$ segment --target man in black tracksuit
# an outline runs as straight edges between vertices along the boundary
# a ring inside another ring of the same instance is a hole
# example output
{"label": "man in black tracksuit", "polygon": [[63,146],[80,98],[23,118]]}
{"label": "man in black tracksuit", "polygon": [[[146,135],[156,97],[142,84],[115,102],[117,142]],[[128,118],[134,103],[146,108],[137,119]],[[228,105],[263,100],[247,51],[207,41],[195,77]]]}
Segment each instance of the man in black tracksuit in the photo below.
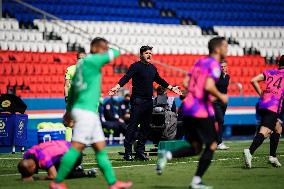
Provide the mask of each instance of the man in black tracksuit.
{"label": "man in black tracksuit", "polygon": [[145,144],[147,140],[152,115],[153,107],[153,102],[152,98],[153,94],[153,82],[155,82],[167,89],[171,90],[179,95],[182,94],[178,87],[174,87],[168,84],[165,80],[161,78],[158,72],[156,67],[150,63],[152,59],[152,47],[148,46],[142,46],[140,49],[140,61],[136,62],[132,64],[127,72],[120,80],[116,86],[109,91],[109,95],[112,96],[116,94],[118,90],[122,87],[131,79],[132,79],[131,111],[130,121],[127,127],[125,139],[124,144],[125,148],[125,152],[124,159],[129,161],[133,160],[132,155],[132,146],[135,140],[135,133],[139,124],[140,124],[140,127],[137,139],[138,140],[137,145],[135,158],[139,160],[149,160],[144,153],[145,149]]}
{"label": "man in black tracksuit", "polygon": [[[223,143],[222,139],[222,135],[224,122],[224,118],[227,107],[227,104],[223,104],[221,101],[217,100],[213,103],[215,114],[215,118],[218,123],[219,128],[218,137],[218,149],[223,150],[225,150],[229,148]],[[216,86],[219,91],[224,94],[227,94],[230,77],[227,73],[227,64],[226,62],[222,62],[221,65],[221,70],[222,72],[219,80],[217,81]]]}

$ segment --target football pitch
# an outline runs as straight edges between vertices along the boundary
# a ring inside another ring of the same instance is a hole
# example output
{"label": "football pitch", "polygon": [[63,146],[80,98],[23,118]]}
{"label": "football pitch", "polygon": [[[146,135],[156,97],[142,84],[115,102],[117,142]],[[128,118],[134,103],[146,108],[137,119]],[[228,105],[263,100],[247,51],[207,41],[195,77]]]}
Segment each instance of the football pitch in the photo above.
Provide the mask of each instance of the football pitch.
{"label": "football pitch", "polygon": [[[215,189],[265,189],[269,188],[276,189],[284,189],[284,167],[279,168],[275,168],[268,164],[269,146],[269,141],[266,141],[255,153],[253,161],[253,168],[248,170],[244,168],[242,152],[244,148],[248,147],[251,141],[232,141],[225,143],[232,148],[226,151],[218,151],[215,153],[214,160],[203,178],[206,184],[213,185]],[[148,162],[135,161],[129,162],[124,161],[117,153],[124,150],[121,146],[115,147],[107,147],[109,155],[116,172],[118,179],[123,180],[131,180],[134,184],[133,189],[180,189],[187,188],[196,169],[198,157],[172,160],[161,176],[156,175],[155,166],[157,156],[150,156],[151,160]],[[7,189],[21,188],[30,189],[47,189],[49,181],[22,182],[17,171],[17,164],[22,155],[19,153],[17,154],[0,154],[0,188]],[[97,178],[87,178],[73,179],[65,180],[70,189],[103,189],[107,188],[105,182],[101,173],[99,172]],[[88,169],[93,167],[97,167],[96,161],[91,149],[86,149],[83,164],[84,168]],[[279,161],[284,165],[284,147],[282,139],[279,145],[278,152]]]}

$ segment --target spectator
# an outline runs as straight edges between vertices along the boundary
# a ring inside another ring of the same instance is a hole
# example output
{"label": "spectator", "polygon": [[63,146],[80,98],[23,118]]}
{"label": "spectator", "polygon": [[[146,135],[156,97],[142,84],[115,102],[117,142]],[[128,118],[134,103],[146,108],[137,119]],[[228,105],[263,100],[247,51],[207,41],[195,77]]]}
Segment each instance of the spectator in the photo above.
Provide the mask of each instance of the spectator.
{"label": "spectator", "polygon": [[114,136],[118,136],[121,132],[122,133],[124,134],[126,129],[126,125],[123,119],[120,118],[118,112],[118,104],[112,97],[103,104],[103,100],[101,96],[99,107],[99,111],[102,124],[103,128],[107,129],[108,131],[113,130],[114,134]]}
{"label": "spectator", "polygon": [[126,124],[128,124],[130,119],[130,94],[126,94],[124,97],[124,98],[119,104],[119,115],[121,119],[123,119]]}

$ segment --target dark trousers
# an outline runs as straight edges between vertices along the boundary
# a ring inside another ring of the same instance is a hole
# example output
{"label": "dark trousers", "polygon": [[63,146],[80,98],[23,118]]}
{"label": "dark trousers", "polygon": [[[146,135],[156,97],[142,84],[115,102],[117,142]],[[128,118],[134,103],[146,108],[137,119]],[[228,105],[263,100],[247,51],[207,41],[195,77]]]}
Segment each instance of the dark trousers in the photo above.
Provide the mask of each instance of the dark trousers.
{"label": "dark trousers", "polygon": [[138,127],[139,123],[141,125],[140,126],[137,138],[138,142],[137,143],[136,153],[140,153],[138,154],[144,153],[145,149],[145,144],[147,140],[150,130],[150,124],[152,119],[153,103],[152,99],[132,98],[131,101],[131,110],[130,121],[127,127],[125,137],[124,145],[126,154],[131,154],[132,152],[132,146],[136,139],[136,134]]}
{"label": "dark trousers", "polygon": [[217,140],[218,144],[222,143],[223,132],[224,118],[227,107],[227,104],[224,104],[218,101],[215,101],[213,104],[214,109],[215,113],[215,119],[218,123],[219,128],[218,133]]}

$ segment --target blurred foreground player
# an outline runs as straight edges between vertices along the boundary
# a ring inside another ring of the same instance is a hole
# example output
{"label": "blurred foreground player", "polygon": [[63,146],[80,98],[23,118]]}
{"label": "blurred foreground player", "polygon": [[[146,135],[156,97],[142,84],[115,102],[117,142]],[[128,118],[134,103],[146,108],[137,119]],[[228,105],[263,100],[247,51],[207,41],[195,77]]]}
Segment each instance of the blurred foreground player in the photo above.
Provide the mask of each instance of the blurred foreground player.
{"label": "blurred foreground player", "polygon": [[[59,164],[62,158],[66,151],[68,151],[72,143],[61,140],[51,141],[39,144],[34,146],[24,153],[23,160],[20,161],[18,165],[18,170],[21,174],[23,180],[27,181],[31,181],[36,179],[36,177],[33,177],[34,174],[38,173],[38,169],[43,169],[47,171],[48,175],[43,177],[38,178],[40,180],[53,179],[56,177]],[[68,176],[70,178],[75,178],[87,176],[92,176],[87,172],[85,173],[81,165],[82,160],[82,156],[80,156],[75,164],[72,169],[72,170]]]}
{"label": "blurred foreground player", "polygon": [[183,124],[187,139],[191,146],[189,147],[184,147],[172,152],[168,151],[162,151],[159,155],[157,165],[157,173],[161,174],[166,165],[167,161],[173,158],[192,156],[200,154],[205,143],[205,148],[199,160],[198,167],[194,177],[193,178],[190,187],[194,189],[201,189],[213,188],[204,184],[201,179],[205,172],[208,168],[213,158],[213,154],[217,147],[217,132],[214,122],[214,111],[212,101],[213,96],[218,99],[223,103],[227,103],[228,99],[227,95],[220,92],[216,89],[215,82],[219,79],[221,72],[220,67],[220,63],[226,56],[228,49],[228,44],[224,37],[217,37],[210,40],[208,45],[209,51],[209,56],[199,59],[190,71],[184,82],[185,87],[188,87],[188,93],[184,101],[183,108]]}
{"label": "blurred foreground player", "polygon": [[[259,132],[255,136],[253,141],[249,149],[244,149],[244,157],[247,168],[251,168],[252,164],[252,156],[258,147],[262,144],[265,139],[270,136],[270,150],[269,163],[276,167],[280,167],[281,165],[276,156],[276,153],[279,141],[280,136],[282,132],[282,126],[278,119],[281,111],[283,99],[284,91],[284,83],[283,79],[284,75],[284,56],[282,55],[279,62],[278,66],[278,70],[267,70],[253,78],[251,82],[254,88],[260,97],[260,101],[258,107],[261,120]],[[264,91],[262,91],[259,85],[260,81],[264,81],[266,86]]]}
{"label": "blurred foreground player", "polygon": [[71,85],[67,106],[67,110],[64,116],[64,122],[68,125],[71,118],[71,113],[75,123],[73,130],[74,132],[72,140],[72,146],[68,152],[66,152],[61,161],[57,176],[54,181],[50,183],[49,188],[52,189],[63,189],[67,188],[63,182],[69,173],[82,152],[87,145],[92,145],[92,146],[96,153],[96,157],[98,165],[103,174],[110,189],[119,189],[131,187],[132,183],[128,182],[125,183],[117,180],[105,148],[105,138],[98,114],[99,99],[101,95],[101,68],[107,63],[111,61],[116,57],[119,56],[119,51],[113,49],[109,49],[108,45],[108,41],[103,38],[94,38],[91,43],[91,54],[80,60],[78,62],[76,66],[76,72]]}

